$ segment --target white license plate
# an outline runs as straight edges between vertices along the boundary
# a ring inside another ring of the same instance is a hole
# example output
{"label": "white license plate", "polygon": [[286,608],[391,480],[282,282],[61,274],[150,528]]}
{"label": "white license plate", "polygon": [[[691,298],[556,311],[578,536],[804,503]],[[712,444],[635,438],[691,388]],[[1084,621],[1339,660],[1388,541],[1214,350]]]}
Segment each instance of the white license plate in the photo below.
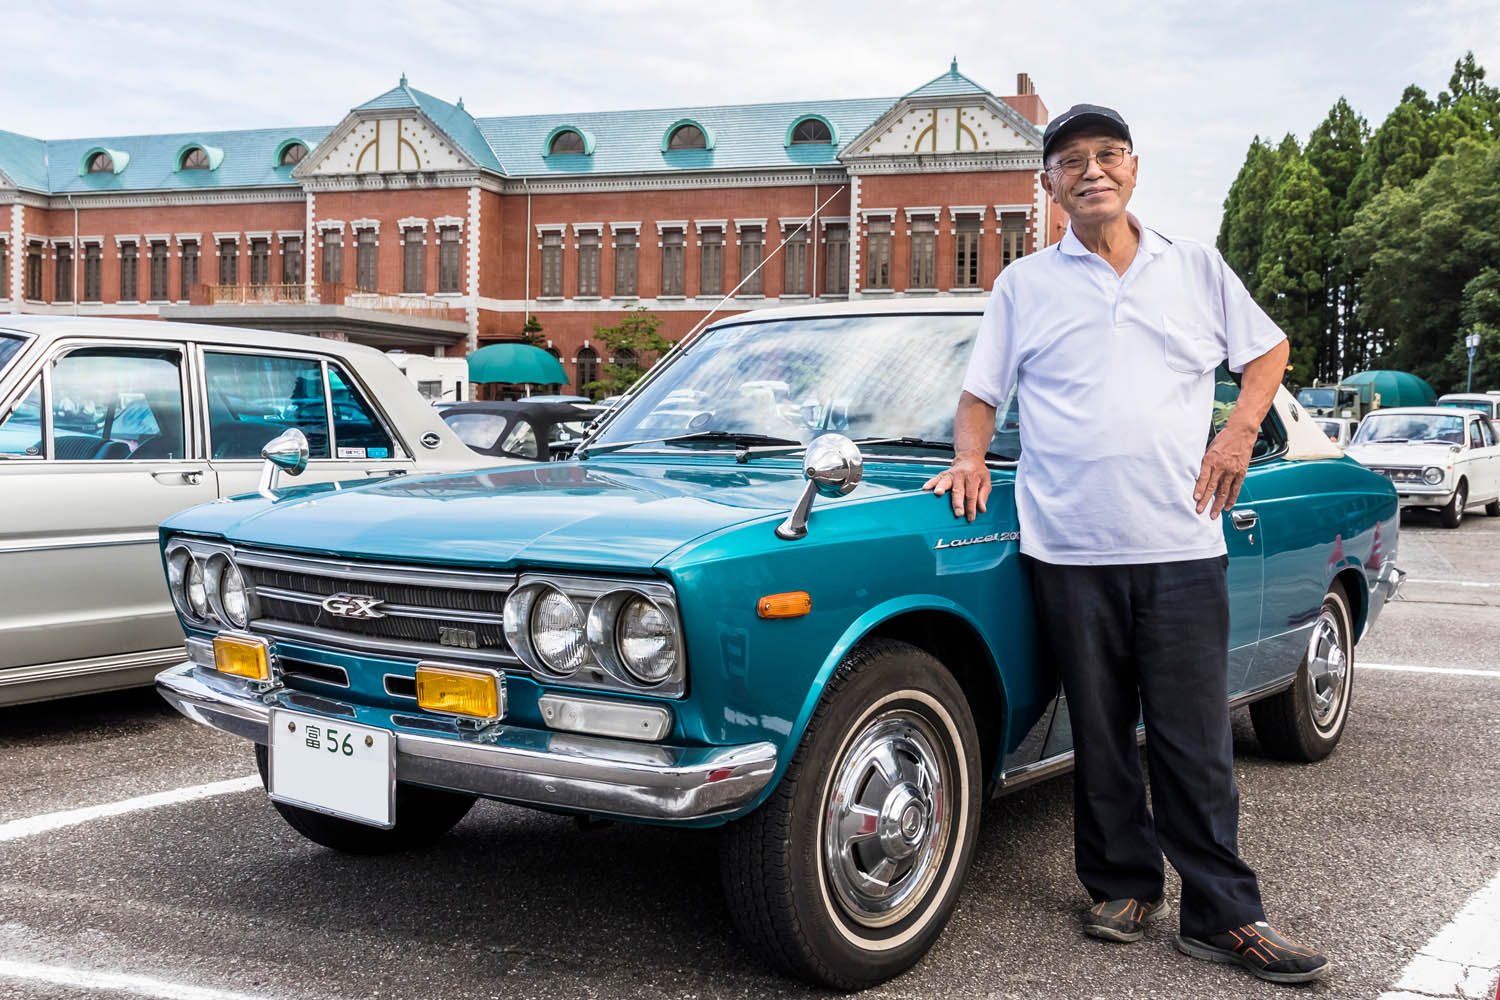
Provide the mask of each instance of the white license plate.
{"label": "white license plate", "polygon": [[391,731],[273,708],[270,717],[269,775],[268,788],[271,799],[389,830],[395,823],[394,739]]}

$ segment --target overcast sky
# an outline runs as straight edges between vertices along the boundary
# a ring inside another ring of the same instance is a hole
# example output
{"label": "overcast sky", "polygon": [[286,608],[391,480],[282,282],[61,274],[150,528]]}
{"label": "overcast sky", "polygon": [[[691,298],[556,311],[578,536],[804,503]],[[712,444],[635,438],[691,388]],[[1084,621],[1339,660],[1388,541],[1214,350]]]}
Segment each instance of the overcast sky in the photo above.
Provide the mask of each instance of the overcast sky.
{"label": "overcast sky", "polygon": [[0,128],[46,138],[336,123],[352,107],[392,87],[404,70],[414,87],[465,105],[478,116],[804,99],[900,95],[944,71],[955,55],[961,71],[997,94],[1013,93],[1017,72],[1028,72],[1053,115],[1080,101],[1114,105],[1131,124],[1142,167],[1133,208],[1155,228],[1212,242],[1225,194],[1253,135],[1305,137],[1341,94],[1376,125],[1413,81],[1433,94],[1446,87],[1454,60],[1469,48],[1500,82],[1500,0],[1434,0],[1430,2],[1149,0],[1143,3],[1054,0],[1033,3],[806,0],[563,0],[525,4],[455,0],[313,0],[214,5],[31,0],[5,5]]}

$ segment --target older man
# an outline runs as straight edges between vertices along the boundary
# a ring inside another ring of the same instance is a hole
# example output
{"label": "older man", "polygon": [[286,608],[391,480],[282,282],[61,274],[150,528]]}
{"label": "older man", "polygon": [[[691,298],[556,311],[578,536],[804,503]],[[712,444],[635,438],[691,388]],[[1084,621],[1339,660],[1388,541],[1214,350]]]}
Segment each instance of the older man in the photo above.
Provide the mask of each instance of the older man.
{"label": "older man", "polygon": [[[1272,982],[1301,983],[1326,975],[1327,959],[1282,937],[1266,923],[1255,874],[1237,855],[1238,800],[1226,697],[1228,632],[1227,555],[1219,514],[1233,505],[1288,357],[1287,341],[1213,249],[1191,241],[1163,237],[1126,211],[1139,171],[1129,128],[1115,110],[1078,104],[1051,123],[1044,132],[1044,188],[1071,220],[1061,243],[1011,264],[997,279],[976,342],[956,415],[953,466],[926,484],[969,520],[985,508],[991,484],[984,458],[998,409],[1016,389],[1020,406],[1022,451],[1016,486],[1022,550],[1030,563],[1040,624],[1051,642],[1069,708],[1075,747],[1075,856],[1077,873],[1096,905],[1083,917],[1086,933],[1112,941],[1135,942],[1149,922],[1165,917],[1163,851],[1182,877],[1179,950],[1196,957],[1235,963]],[[1243,376],[1238,404],[1208,448],[1216,367],[1225,361]],[[1148,812],[1135,735],[1138,713],[1144,716],[1154,815]]]}

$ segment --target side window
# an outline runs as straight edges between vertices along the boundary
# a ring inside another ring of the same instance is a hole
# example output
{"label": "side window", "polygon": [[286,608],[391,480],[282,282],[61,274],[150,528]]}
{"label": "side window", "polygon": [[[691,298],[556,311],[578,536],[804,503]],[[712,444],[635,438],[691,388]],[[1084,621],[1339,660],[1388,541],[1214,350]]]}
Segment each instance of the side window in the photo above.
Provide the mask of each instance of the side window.
{"label": "side window", "polygon": [[397,457],[390,438],[376,418],[373,410],[337,365],[329,364],[328,371],[330,392],[333,405],[335,445],[338,459],[386,459]]}
{"label": "side window", "polygon": [[209,352],[205,355],[211,458],[220,460],[259,459],[263,445],[289,428],[298,428],[308,437],[310,458],[329,458],[329,440],[321,365],[318,361],[287,357]]}
{"label": "side window", "polygon": [[[1215,391],[1209,441],[1218,434],[1226,425],[1239,397],[1240,387],[1238,380],[1229,370],[1226,364],[1220,364],[1215,373]],[[1282,433],[1277,425],[1273,415],[1269,414],[1262,422],[1252,453],[1252,461],[1273,454],[1281,448],[1284,442]],[[1304,410],[1303,417],[1309,418]]]}
{"label": "side window", "polygon": [[44,457],[44,448],[42,432],[42,398],[41,379],[36,380],[29,391],[16,405],[0,424],[0,455],[34,458]]}
{"label": "side window", "polygon": [[534,429],[528,420],[518,420],[501,444],[500,450],[506,453],[520,457],[534,459],[538,457],[537,439]]}
{"label": "side window", "polygon": [[184,458],[183,409],[179,352],[175,350],[111,348],[76,349],[53,363],[51,382],[52,449],[56,460],[164,460]]}
{"label": "side window", "polygon": [[1470,447],[1477,449],[1485,447],[1486,443],[1481,429],[1481,421],[1470,421],[1469,427]]}
{"label": "side window", "polygon": [[1496,444],[1495,432],[1493,426],[1486,420],[1481,420],[1476,425],[1480,430],[1485,446],[1492,447]]}

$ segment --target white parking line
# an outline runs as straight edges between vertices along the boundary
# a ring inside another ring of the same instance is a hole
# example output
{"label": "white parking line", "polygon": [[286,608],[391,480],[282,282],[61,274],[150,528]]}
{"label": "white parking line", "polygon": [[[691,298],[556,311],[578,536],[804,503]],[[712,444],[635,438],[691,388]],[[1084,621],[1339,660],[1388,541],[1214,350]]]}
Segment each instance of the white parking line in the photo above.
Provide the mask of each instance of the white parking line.
{"label": "white parking line", "polygon": [[1455,918],[1438,932],[1418,953],[1405,968],[1393,991],[1381,994],[1378,1000],[1433,1000],[1437,998],[1488,998],[1494,996],[1500,967],[1500,940],[1496,937],[1495,928],[1500,925],[1500,873],[1473,895]]}
{"label": "white parking line", "polygon": [[1372,663],[1356,661],[1355,670],[1366,670],[1421,673],[1467,676],[1483,676],[1500,679],[1500,670],[1490,670],[1471,668],[1439,667]]}
{"label": "white parking line", "polygon": [[261,783],[257,775],[243,777],[145,795],[115,802],[40,815],[0,824],[0,842],[18,839],[103,818],[258,788]]}
{"label": "white parking line", "polygon": [[1438,579],[1424,579],[1408,578],[1404,583],[1411,584],[1426,584],[1481,588],[1500,588],[1500,583],[1490,582],[1448,580]]}
{"label": "white parking line", "polygon": [[96,971],[10,960],[0,958],[0,978],[18,979],[30,982],[117,992],[163,1000],[270,1000],[267,996],[179,984],[136,975]]}

